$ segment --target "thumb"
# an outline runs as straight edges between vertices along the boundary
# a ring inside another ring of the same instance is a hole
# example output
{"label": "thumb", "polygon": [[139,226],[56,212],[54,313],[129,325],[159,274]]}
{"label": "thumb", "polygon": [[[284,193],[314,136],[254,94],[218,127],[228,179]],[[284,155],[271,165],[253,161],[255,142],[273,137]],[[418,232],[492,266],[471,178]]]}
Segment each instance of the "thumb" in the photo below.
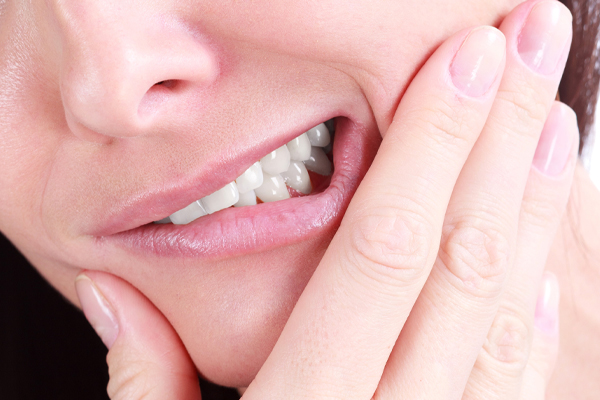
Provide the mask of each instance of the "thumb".
{"label": "thumb", "polygon": [[178,336],[167,320],[149,300],[136,289],[125,281],[112,275],[95,271],[85,271],[76,278],[75,285],[81,306],[87,319],[109,349],[107,360],[110,378],[107,390],[111,399],[135,400],[142,399],[179,399],[199,400],[201,396],[196,369]]}

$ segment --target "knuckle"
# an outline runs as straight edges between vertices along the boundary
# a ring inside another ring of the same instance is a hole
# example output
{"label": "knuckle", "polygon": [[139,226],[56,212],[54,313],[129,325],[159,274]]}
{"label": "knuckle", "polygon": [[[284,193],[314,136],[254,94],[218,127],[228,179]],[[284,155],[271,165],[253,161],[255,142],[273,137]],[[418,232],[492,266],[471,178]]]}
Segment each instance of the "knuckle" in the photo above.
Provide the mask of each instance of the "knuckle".
{"label": "knuckle", "polygon": [[111,357],[111,351],[107,356],[107,362],[109,366],[109,382],[107,388],[108,396],[113,400],[122,400],[141,399],[148,398],[154,385],[149,372],[153,367],[147,362],[143,360],[133,360],[128,357],[125,359],[118,357]]}
{"label": "knuckle", "polygon": [[525,198],[522,203],[521,208],[521,219],[529,227],[547,232],[548,228],[555,226],[560,220],[564,210],[564,204],[557,204],[556,199],[543,196],[543,197],[538,193],[536,198]]}
{"label": "knuckle", "polygon": [[547,116],[546,104],[541,100],[541,94],[529,84],[525,83],[521,85],[516,85],[517,89],[511,90],[506,90],[498,94],[497,100],[504,104],[507,108],[509,114],[503,113],[501,115],[513,115],[516,117],[503,120],[506,121],[517,121],[517,123],[512,122],[511,127],[518,126],[525,127],[524,134],[529,132],[533,135],[537,134],[536,130],[530,128],[533,124],[542,127],[545,121]]}
{"label": "knuckle", "polygon": [[524,369],[528,362],[530,350],[530,343],[531,329],[522,316],[510,312],[500,311],[496,316],[482,348],[480,360],[488,368],[492,368],[499,372],[506,374],[518,376]]}
{"label": "knuckle", "polygon": [[350,231],[348,251],[348,258],[353,266],[360,271],[362,275],[366,275],[377,282],[386,284],[395,283],[401,284],[413,282],[421,276],[427,262],[430,257],[431,245],[430,223],[418,212],[399,211],[392,208],[383,208],[358,217]]}
{"label": "knuckle", "polygon": [[471,119],[467,118],[466,112],[456,111],[465,106],[459,104],[451,104],[443,99],[435,98],[425,104],[434,104],[436,107],[425,107],[413,110],[402,116],[404,122],[413,127],[428,134],[427,136],[432,138],[441,144],[448,146],[463,146],[473,141],[472,129],[468,129]]}
{"label": "knuckle", "polygon": [[458,225],[445,227],[439,254],[439,259],[445,269],[453,277],[452,281],[462,290],[479,297],[493,298],[500,294],[503,282],[507,272],[509,263],[510,244],[505,235],[495,229],[489,228],[483,229],[475,224],[462,223]]}

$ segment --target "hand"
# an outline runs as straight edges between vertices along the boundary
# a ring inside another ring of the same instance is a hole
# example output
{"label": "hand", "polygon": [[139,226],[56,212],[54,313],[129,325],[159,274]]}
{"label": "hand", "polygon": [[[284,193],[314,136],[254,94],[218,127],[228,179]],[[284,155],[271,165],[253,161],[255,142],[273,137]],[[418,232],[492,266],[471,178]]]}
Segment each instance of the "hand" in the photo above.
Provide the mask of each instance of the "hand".
{"label": "hand", "polygon": [[[444,42],[421,69],[403,97],[374,162],[351,203],[340,228],[295,307],[273,351],[244,395],[244,399],[279,399],[512,398],[542,399],[557,343],[556,281],[545,277],[545,290],[534,331],[534,309],[548,251],[567,200],[577,153],[577,127],[573,111],[554,100],[570,43],[570,15],[564,6],[554,1],[529,1],[518,6],[504,21],[499,30],[485,27],[461,31]],[[179,338],[159,310],[127,283],[108,274],[88,271],[78,278],[77,289],[85,314],[110,349],[107,359],[110,371],[109,393],[112,399],[200,399],[196,371]]]}

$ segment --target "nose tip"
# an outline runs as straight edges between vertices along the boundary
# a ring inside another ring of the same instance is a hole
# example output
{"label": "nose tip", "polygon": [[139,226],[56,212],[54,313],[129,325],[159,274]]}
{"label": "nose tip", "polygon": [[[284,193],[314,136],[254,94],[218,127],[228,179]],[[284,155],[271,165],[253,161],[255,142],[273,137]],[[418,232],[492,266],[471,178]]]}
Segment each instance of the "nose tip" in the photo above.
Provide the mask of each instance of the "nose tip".
{"label": "nose tip", "polygon": [[216,59],[210,48],[187,30],[177,26],[167,26],[163,23],[144,21],[142,25],[138,23],[123,25],[106,24],[100,32],[97,28],[85,29],[78,23],[77,35],[64,35],[66,43],[60,81],[60,88],[68,126],[75,135],[83,139],[103,142],[112,138],[140,136],[150,132],[158,121],[164,122],[165,118],[177,119],[177,115],[165,115],[167,110],[175,110],[178,103],[184,104],[194,90],[211,84],[219,73]]}

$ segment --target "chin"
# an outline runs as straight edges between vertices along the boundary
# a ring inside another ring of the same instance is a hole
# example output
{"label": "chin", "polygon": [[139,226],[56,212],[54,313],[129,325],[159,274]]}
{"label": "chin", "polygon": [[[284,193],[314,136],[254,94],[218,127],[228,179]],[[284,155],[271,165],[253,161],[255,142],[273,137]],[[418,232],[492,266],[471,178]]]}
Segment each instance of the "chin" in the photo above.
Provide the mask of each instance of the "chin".
{"label": "chin", "polygon": [[[209,307],[197,306],[197,323],[181,325],[178,331],[200,374],[206,379],[219,385],[231,387],[245,387],[250,384],[269,355],[283,329],[292,310],[322,257],[331,238],[324,240],[310,240],[304,243],[253,257],[244,264],[245,273],[234,267],[234,274],[229,277],[229,284],[224,284],[214,295]],[[171,315],[170,320],[185,323],[184,318],[179,309]]]}

